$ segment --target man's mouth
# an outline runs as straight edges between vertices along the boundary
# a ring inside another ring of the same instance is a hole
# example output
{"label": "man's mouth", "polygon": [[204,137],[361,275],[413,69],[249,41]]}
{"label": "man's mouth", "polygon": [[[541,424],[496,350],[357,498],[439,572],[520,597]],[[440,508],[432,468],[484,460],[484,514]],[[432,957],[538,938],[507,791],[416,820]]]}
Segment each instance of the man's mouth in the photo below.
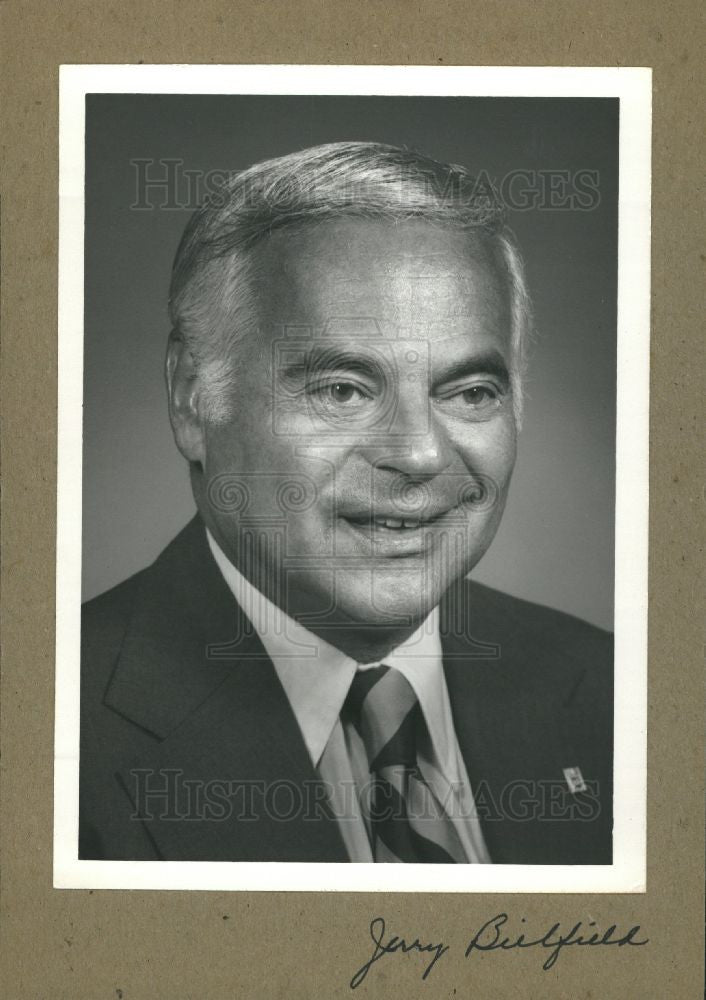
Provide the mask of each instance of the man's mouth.
{"label": "man's mouth", "polygon": [[403,516],[399,514],[369,512],[352,512],[340,515],[340,519],[365,546],[367,551],[372,554],[383,557],[402,557],[417,556],[429,550],[433,543],[434,528],[449,511],[449,507],[432,513]]}
{"label": "man's mouth", "polygon": [[357,526],[374,530],[380,528],[394,531],[417,530],[431,525],[448,511],[442,511],[436,515],[423,517],[417,516],[402,517],[398,516],[372,514],[368,513],[357,515],[353,514],[343,515],[347,521]]}

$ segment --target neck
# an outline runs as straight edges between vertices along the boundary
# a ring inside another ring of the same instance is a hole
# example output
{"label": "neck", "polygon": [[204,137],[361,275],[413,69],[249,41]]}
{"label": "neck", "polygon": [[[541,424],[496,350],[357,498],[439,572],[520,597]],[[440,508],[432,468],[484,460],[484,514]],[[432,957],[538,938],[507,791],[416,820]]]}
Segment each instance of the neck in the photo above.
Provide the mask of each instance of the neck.
{"label": "neck", "polygon": [[358,663],[365,664],[381,662],[386,656],[409,638],[419,626],[419,622],[403,629],[392,629],[388,627],[337,624],[328,628],[315,624],[309,624],[303,616],[294,615],[297,621],[317,636],[343,652]]}

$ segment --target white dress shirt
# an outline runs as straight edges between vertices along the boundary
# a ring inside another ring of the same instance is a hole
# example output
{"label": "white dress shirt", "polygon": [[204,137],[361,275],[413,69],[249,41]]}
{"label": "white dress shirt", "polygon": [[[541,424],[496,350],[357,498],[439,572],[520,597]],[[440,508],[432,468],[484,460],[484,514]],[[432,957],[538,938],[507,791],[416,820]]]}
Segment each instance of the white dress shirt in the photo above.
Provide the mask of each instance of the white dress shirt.
{"label": "white dress shirt", "polygon": [[[373,862],[367,811],[359,801],[370,779],[366,750],[354,725],[341,722],[340,714],[356,671],[367,669],[378,664],[360,664],[294,620],[257,590],[231,563],[208,531],[208,542],[216,562],[235,599],[252,624],[273,664],[298,724],[313,765],[327,788],[330,805],[352,862]],[[469,863],[490,863],[489,857],[475,811],[469,779],[457,742],[443,668],[437,608],[412,636],[384,658],[384,664],[401,672],[413,688],[421,706],[429,736],[427,745],[418,748],[419,769],[455,826]]]}

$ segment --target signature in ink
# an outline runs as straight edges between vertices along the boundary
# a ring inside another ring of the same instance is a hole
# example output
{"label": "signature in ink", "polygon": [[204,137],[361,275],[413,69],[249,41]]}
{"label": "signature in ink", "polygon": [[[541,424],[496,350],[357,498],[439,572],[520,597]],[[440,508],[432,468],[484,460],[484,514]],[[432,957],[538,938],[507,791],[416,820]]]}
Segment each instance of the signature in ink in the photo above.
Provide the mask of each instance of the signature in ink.
{"label": "signature in ink", "polygon": [[380,960],[383,956],[395,953],[409,954],[413,952],[421,954],[432,954],[431,959],[424,970],[421,978],[425,980],[438,960],[450,949],[442,943],[436,944],[422,944],[417,937],[408,943],[405,939],[395,935],[384,941],[386,925],[383,917],[375,917],[370,924],[370,936],[374,946],[371,957],[359,968],[350,981],[350,986],[353,990],[363,982],[373,964]]}
{"label": "signature in ink", "polygon": [[[642,929],[637,924],[622,934],[614,923],[602,931],[598,929],[596,921],[576,922],[566,933],[559,922],[554,923],[545,933],[537,937],[528,936],[526,932],[510,934],[506,926],[510,918],[503,911],[486,921],[470,939],[463,956],[467,959],[475,952],[507,951],[518,949],[538,948],[549,952],[542,965],[543,971],[549,971],[555,964],[562,950],[571,946],[585,947],[608,946],[644,946],[649,942],[648,938],[637,939]],[[370,957],[355,973],[350,981],[351,990],[357,988],[365,979],[373,965],[386,955],[397,954],[415,954],[429,956],[421,976],[422,980],[426,980],[437,962],[450,950],[450,946],[443,943],[422,943],[417,936],[412,941],[398,935],[386,935],[386,923],[383,917],[377,916],[370,922],[369,933],[374,946]]]}
{"label": "signature in ink", "polygon": [[509,919],[507,913],[500,913],[486,922],[471,939],[464,954],[467,959],[474,951],[483,952],[538,947],[549,949],[549,953],[542,966],[546,972],[554,966],[562,949],[569,946],[642,946],[647,944],[649,939],[635,940],[641,929],[639,925],[633,926],[624,934],[619,934],[616,925],[611,925],[603,932],[590,929],[596,927],[596,921],[590,921],[586,924],[580,921],[573,925],[567,933],[562,932],[560,923],[554,923],[541,937],[529,939],[523,934],[507,936],[503,930]]}

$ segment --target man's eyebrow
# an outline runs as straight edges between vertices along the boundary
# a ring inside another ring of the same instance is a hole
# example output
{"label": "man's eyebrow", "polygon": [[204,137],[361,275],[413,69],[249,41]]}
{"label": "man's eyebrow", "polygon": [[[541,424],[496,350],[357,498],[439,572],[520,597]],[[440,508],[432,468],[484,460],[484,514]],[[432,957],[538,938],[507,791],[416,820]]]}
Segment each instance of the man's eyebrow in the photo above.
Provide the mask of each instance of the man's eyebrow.
{"label": "man's eyebrow", "polygon": [[454,362],[449,365],[435,370],[433,374],[433,384],[437,386],[473,375],[486,374],[494,376],[503,382],[506,387],[510,384],[510,375],[508,366],[502,354],[495,349],[473,357]]}
{"label": "man's eyebrow", "polygon": [[[307,351],[297,351],[284,361],[280,368],[280,375],[285,381],[328,371],[346,371],[373,378],[392,375],[395,367],[390,358],[380,353],[372,356],[337,347],[333,345],[317,345]],[[434,370],[432,381],[435,386],[474,375],[485,374],[497,377],[506,387],[511,382],[507,364],[502,354],[495,349],[450,364]]]}
{"label": "man's eyebrow", "polygon": [[378,359],[339,348],[334,345],[328,346],[317,346],[306,352],[298,351],[281,366],[280,371],[281,376],[285,379],[300,377],[304,375],[328,371],[343,370],[363,375],[375,376],[380,374],[381,368],[389,366],[389,361],[383,358]]}

